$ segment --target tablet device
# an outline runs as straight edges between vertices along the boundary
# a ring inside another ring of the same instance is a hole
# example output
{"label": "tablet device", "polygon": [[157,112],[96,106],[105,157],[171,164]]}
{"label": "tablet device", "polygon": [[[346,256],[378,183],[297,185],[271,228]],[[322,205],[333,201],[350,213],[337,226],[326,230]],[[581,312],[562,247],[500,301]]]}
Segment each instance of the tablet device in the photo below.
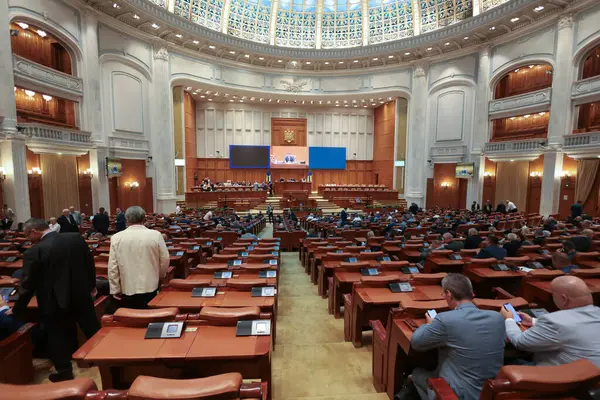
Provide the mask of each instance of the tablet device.
{"label": "tablet device", "polygon": [[254,246],[249,246],[248,245],[247,250],[250,251],[254,250]]}
{"label": "tablet device", "polygon": [[366,246],[367,244],[367,243],[363,241],[363,243],[362,241],[360,245],[362,246]]}
{"label": "tablet device", "polygon": [[396,283],[392,283],[388,285],[390,289],[393,293],[398,293],[402,292],[403,293],[408,292],[412,292],[413,290],[412,286],[407,282],[400,282]]}
{"label": "tablet device", "polygon": [[237,260],[238,259],[234,260],[229,260],[228,263],[229,266],[241,266],[242,264],[242,260]]}
{"label": "tablet device", "polygon": [[99,246],[96,242],[95,244],[93,244],[92,243],[91,248],[97,248]]}
{"label": "tablet device", "polygon": [[15,287],[1,287],[0,290],[0,298],[4,299],[8,298],[8,301],[16,301],[18,297],[17,295],[18,291]]}
{"label": "tablet device", "polygon": [[405,274],[416,274],[420,273],[420,271],[417,267],[413,266],[408,266],[410,267],[404,267],[402,268],[402,272]]}
{"label": "tablet device", "polygon": [[247,252],[238,252],[238,256],[246,257],[250,254]]}
{"label": "tablet device", "polygon": [[223,271],[219,272],[215,272],[213,276],[213,278],[220,279],[228,279],[232,278],[232,271]]}
{"label": "tablet device", "polygon": [[522,321],[521,317],[519,316],[517,312],[512,305],[513,304],[507,303],[503,305],[506,310],[511,312],[516,323],[518,323]]}
{"label": "tablet device", "polygon": [[542,308],[536,308],[532,309],[525,309],[521,311],[529,315],[534,318],[539,318],[544,315],[549,313],[548,312],[546,309]]}
{"label": "tablet device", "polygon": [[530,261],[532,262],[528,262],[527,265],[529,268],[536,269],[542,269],[544,268],[542,264],[540,262],[536,261]]}
{"label": "tablet device", "polygon": [[200,246],[192,246],[192,248],[191,249],[195,251],[198,250],[200,250]]}
{"label": "tablet device", "polygon": [[267,260],[269,261],[269,265],[273,265],[274,266],[278,265],[278,264],[277,260]]}
{"label": "tablet device", "polygon": [[14,256],[4,257],[4,262],[11,263],[16,261],[17,259],[18,258]]}
{"label": "tablet device", "polygon": [[261,336],[270,335],[271,329],[271,320],[254,320],[252,321],[238,321],[236,328],[236,336]]}
{"label": "tablet device", "polygon": [[363,268],[359,271],[361,271],[361,275],[366,276],[375,276],[379,275],[379,273],[378,269],[374,268]]}
{"label": "tablet device", "polygon": [[462,260],[462,256],[458,254],[450,254],[449,257],[450,260]]}
{"label": "tablet device", "polygon": [[275,246],[274,249],[274,250],[279,251],[279,246]]}
{"label": "tablet device", "polygon": [[177,252],[173,252],[172,255],[178,257],[180,257],[184,255],[184,252],[182,251],[175,251]]}
{"label": "tablet device", "polygon": [[251,296],[254,297],[274,297],[276,293],[275,287],[270,286],[266,286],[264,287],[253,287],[251,290]]}
{"label": "tablet device", "polygon": [[275,256],[279,256],[279,252],[275,251],[274,251],[270,253],[272,254],[271,255]]}
{"label": "tablet device", "polygon": [[183,331],[184,322],[160,322],[158,323],[150,323],[149,322],[144,339],[157,339],[176,338],[180,338]]}
{"label": "tablet device", "polygon": [[276,278],[277,274],[277,271],[272,270],[268,270],[266,271],[259,271],[259,278]]}
{"label": "tablet device", "polygon": [[222,239],[222,237],[217,237],[217,241],[221,241]]}
{"label": "tablet device", "polygon": [[205,245],[210,246],[212,245],[212,242],[208,241],[210,242],[206,242]]}
{"label": "tablet device", "polygon": [[378,258],[377,256],[377,261],[382,262],[380,261],[384,261],[388,262],[391,261],[390,257],[388,256],[379,256]]}
{"label": "tablet device", "polygon": [[205,287],[201,288],[193,288],[192,293],[192,297],[214,297],[216,296],[217,288],[215,287]]}
{"label": "tablet device", "polygon": [[356,257],[352,257],[344,259],[344,262],[352,263],[356,263],[358,261]]}
{"label": "tablet device", "polygon": [[497,264],[492,266],[492,269],[496,271],[507,271],[510,269],[504,264]]}
{"label": "tablet device", "polygon": [[339,253],[337,254],[342,253],[343,253],[343,250],[342,249],[338,249],[337,251],[336,249],[336,253]]}
{"label": "tablet device", "polygon": [[252,246],[257,246],[258,244],[258,242],[252,242],[252,244],[251,242]]}

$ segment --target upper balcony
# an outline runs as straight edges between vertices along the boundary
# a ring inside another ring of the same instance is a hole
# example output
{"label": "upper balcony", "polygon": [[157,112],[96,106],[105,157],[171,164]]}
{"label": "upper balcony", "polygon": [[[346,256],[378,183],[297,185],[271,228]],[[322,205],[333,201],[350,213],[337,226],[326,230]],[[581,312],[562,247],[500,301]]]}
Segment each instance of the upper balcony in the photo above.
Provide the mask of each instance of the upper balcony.
{"label": "upper balcony", "polygon": [[539,157],[542,153],[546,141],[543,139],[533,139],[531,140],[510,141],[494,142],[489,142],[485,144],[484,151],[484,155],[493,162],[506,161],[531,161]]}
{"label": "upper balcony", "polygon": [[596,131],[576,134],[565,135],[564,138],[563,150],[569,157],[578,159],[579,158],[592,158],[599,157],[600,151],[600,129]]}

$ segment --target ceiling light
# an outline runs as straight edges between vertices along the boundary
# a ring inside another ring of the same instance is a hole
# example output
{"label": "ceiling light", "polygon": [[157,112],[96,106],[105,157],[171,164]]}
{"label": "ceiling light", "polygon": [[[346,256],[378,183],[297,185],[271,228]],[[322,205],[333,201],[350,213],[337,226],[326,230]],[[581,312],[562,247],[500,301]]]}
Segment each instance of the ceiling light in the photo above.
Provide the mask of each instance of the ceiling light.
{"label": "ceiling light", "polygon": [[389,55],[388,58],[388,59],[392,59],[395,57],[393,55]]}
{"label": "ceiling light", "polygon": [[113,3],[113,8],[118,9],[122,8],[121,7],[119,4],[115,3]]}
{"label": "ceiling light", "polygon": [[329,65],[329,62],[324,62],[325,65]]}
{"label": "ceiling light", "polygon": [[497,27],[493,26],[489,28],[490,31],[494,31],[496,28]]}
{"label": "ceiling light", "polygon": [[515,117],[511,117],[508,119],[513,120],[515,119]]}
{"label": "ceiling light", "polygon": [[540,6],[542,5],[535,7],[534,10],[535,12],[539,12],[543,10],[544,10],[544,6]]}
{"label": "ceiling light", "polygon": [[231,102],[234,102],[234,100],[232,99],[228,100]]}
{"label": "ceiling light", "polygon": [[547,113],[545,112],[540,112],[539,115],[541,116],[543,116]]}
{"label": "ceiling light", "polygon": [[366,108],[369,106],[365,105],[362,107]]}
{"label": "ceiling light", "polygon": [[42,95],[43,99],[48,102],[48,101],[52,100],[52,96],[46,95]]}
{"label": "ceiling light", "polygon": [[348,107],[347,103],[346,105],[345,103],[344,107]]}
{"label": "ceiling light", "polygon": [[23,29],[27,29],[29,26],[29,25],[23,22],[18,22],[17,25],[19,26]]}
{"label": "ceiling light", "polygon": [[510,162],[514,162],[514,159],[511,159]]}
{"label": "ceiling light", "polygon": [[308,61],[304,64],[309,65],[311,65],[311,63],[312,62]]}
{"label": "ceiling light", "polygon": [[240,98],[239,102],[242,103],[245,101],[241,99]]}
{"label": "ceiling light", "polygon": [[255,97],[251,97],[250,100],[253,101],[255,100]]}
{"label": "ceiling light", "polygon": [[515,17],[511,19],[511,22],[514,23],[520,20],[520,18],[516,17]]}
{"label": "ceiling light", "polygon": [[159,24],[153,23],[151,25],[152,28],[157,29],[161,26],[157,25]]}
{"label": "ceiling light", "polygon": [[202,98],[205,98],[205,96],[203,95],[199,96]]}
{"label": "ceiling light", "polygon": [[190,91],[194,88],[190,87],[186,87],[187,92],[188,91]]}
{"label": "ceiling light", "polygon": [[355,60],[352,62],[357,63],[359,62],[359,60]]}
{"label": "ceiling light", "polygon": [[182,34],[175,34],[175,37],[180,38],[182,38]]}
{"label": "ceiling light", "polygon": [[525,114],[527,115],[522,116],[527,119],[528,118],[532,115],[529,114]]}
{"label": "ceiling light", "polygon": [[42,37],[42,38],[47,36],[47,33],[45,31],[37,29],[39,30],[36,31],[39,36]]}
{"label": "ceiling light", "polygon": [[377,56],[376,58],[371,59],[374,61],[378,61],[378,60]]}
{"label": "ceiling light", "polygon": [[209,45],[209,49],[215,49],[215,46],[213,45]]}
{"label": "ceiling light", "polygon": [[450,42],[446,42],[445,45],[446,46],[450,46],[451,43]]}
{"label": "ceiling light", "polygon": [[426,49],[428,50],[426,51],[431,51],[432,49],[432,47],[430,47]]}
{"label": "ceiling light", "polygon": [[327,101],[327,104],[331,104],[331,101]]}
{"label": "ceiling light", "polygon": [[341,105],[337,104],[334,106],[338,107]]}
{"label": "ceiling light", "polygon": [[516,73],[517,73],[521,70],[518,68],[513,71]]}
{"label": "ceiling light", "polygon": [[530,69],[534,67],[534,65],[530,65],[528,66]]}
{"label": "ceiling light", "polygon": [[281,63],[282,63],[282,60],[279,60],[276,62]]}
{"label": "ceiling light", "polygon": [[269,104],[271,101],[272,103],[272,99],[268,99]]}
{"label": "ceiling light", "polygon": [[262,60],[260,61],[264,60],[264,57],[259,57],[259,60]]}
{"label": "ceiling light", "polygon": [[250,58],[250,55],[249,54],[245,54],[244,57],[246,58]]}
{"label": "ceiling light", "polygon": [[343,61],[339,61],[338,64],[344,64],[344,62]]}
{"label": "ceiling light", "polygon": [[194,45],[195,44],[199,44],[199,41],[197,40],[193,40]]}
{"label": "ceiling light", "polygon": [[264,98],[260,98],[259,100],[260,102],[264,101]]}
{"label": "ceiling light", "polygon": [[405,52],[404,55],[406,56],[408,56],[412,53],[408,52]]}
{"label": "ceiling light", "polygon": [[133,14],[132,18],[136,20],[139,20],[140,19],[139,15],[135,14]]}
{"label": "ceiling light", "polygon": [[35,96],[35,92],[30,90],[25,90],[25,94],[29,97],[31,97]]}
{"label": "ceiling light", "polygon": [[230,54],[234,55],[235,53],[235,51],[229,51],[229,55]]}
{"label": "ceiling light", "polygon": [[212,101],[211,97],[210,99],[209,97],[208,101]]}
{"label": "ceiling light", "polygon": [[464,40],[468,40],[469,38],[470,37],[466,36],[462,39]]}

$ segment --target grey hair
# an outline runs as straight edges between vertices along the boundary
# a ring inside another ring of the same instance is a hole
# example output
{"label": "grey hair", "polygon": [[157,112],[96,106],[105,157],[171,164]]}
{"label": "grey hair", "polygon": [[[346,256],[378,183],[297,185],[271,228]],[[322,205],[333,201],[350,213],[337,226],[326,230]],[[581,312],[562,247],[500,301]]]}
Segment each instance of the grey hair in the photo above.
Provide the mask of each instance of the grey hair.
{"label": "grey hair", "polygon": [[547,230],[544,230],[542,231],[543,237],[549,237],[551,236],[551,232]]}
{"label": "grey hair", "polygon": [[36,218],[31,218],[25,222],[24,227],[23,225],[23,230],[35,230],[41,232],[49,229],[49,225],[48,224],[45,220]]}
{"label": "grey hair", "polygon": [[513,240],[518,240],[518,236],[514,233],[509,233],[507,236],[508,239],[512,241]]}
{"label": "grey hair", "polygon": [[478,230],[475,228],[470,228],[468,231],[468,235],[475,236],[473,235],[478,235]]}
{"label": "grey hair", "polygon": [[455,273],[450,273],[442,279],[441,285],[444,291],[450,291],[454,298],[459,301],[464,300],[469,300],[474,297],[472,284],[469,278],[461,274]]}
{"label": "grey hair", "polygon": [[131,224],[138,224],[143,222],[146,214],[145,210],[139,206],[131,206],[126,210],[125,215],[127,222]]}
{"label": "grey hair", "polygon": [[452,239],[454,238],[452,234],[452,233],[447,232],[442,235],[443,239],[448,239],[446,238]]}

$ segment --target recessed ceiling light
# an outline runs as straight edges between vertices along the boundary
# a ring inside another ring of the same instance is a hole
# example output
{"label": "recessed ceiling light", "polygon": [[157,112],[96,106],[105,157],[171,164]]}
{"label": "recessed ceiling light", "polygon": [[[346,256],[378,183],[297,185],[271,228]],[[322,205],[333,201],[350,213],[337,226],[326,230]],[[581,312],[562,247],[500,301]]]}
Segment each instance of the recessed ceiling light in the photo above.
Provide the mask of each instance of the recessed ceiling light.
{"label": "recessed ceiling light", "polygon": [[232,55],[236,53],[235,51],[229,51],[230,55],[231,53]]}
{"label": "recessed ceiling light", "polygon": [[528,118],[532,115],[529,114],[525,114],[527,115],[522,116],[527,119]]}
{"label": "recessed ceiling light", "polygon": [[347,103],[345,106],[344,104],[344,107],[348,107]]}
{"label": "recessed ceiling light", "polygon": [[278,63],[282,63],[282,60],[277,60]]}
{"label": "recessed ceiling light", "polygon": [[157,25],[159,24],[153,23],[151,25],[152,28],[157,29],[161,26]]}
{"label": "recessed ceiling light", "polygon": [[215,46],[213,45],[209,45],[209,49],[215,49]]}
{"label": "recessed ceiling light", "polygon": [[515,117],[511,117],[508,119],[513,120],[515,119]]}
{"label": "recessed ceiling light", "polygon": [[25,90],[25,94],[29,97],[31,97],[35,96],[35,92],[30,90]]}
{"label": "recessed ceiling light", "polygon": [[338,64],[344,64],[344,62],[343,61],[339,61]]}
{"label": "recessed ceiling light", "polygon": [[304,63],[307,65],[311,65],[311,63],[312,62],[308,61]]}
{"label": "recessed ceiling light", "polygon": [[324,62],[325,65],[329,65],[329,62]]}
{"label": "recessed ceiling light", "polygon": [[514,23],[520,20],[520,18],[516,17],[515,17],[511,19],[511,22]]}
{"label": "recessed ceiling light", "polygon": [[18,22],[17,25],[19,26],[23,29],[27,29],[29,26],[29,25],[23,22]]}
{"label": "recessed ceiling light", "polygon": [[352,62],[357,63],[359,62],[359,60],[355,60]]}
{"label": "recessed ceiling light", "polygon": [[510,162],[514,162],[514,159],[511,159]]}
{"label": "recessed ceiling light", "polygon": [[362,107],[366,108],[369,106],[365,105]]}
{"label": "recessed ceiling light", "polygon": [[121,7],[119,4],[115,3],[113,3],[113,8],[118,9],[122,8]]}
{"label": "recessed ceiling light", "polygon": [[194,88],[191,87],[186,87],[186,91],[190,91]]}
{"label": "recessed ceiling light", "polygon": [[517,73],[521,70],[518,68],[513,71],[516,73]]}
{"label": "recessed ceiling light", "polygon": [[408,56],[412,53],[408,52],[405,52],[404,55],[406,56]]}
{"label": "recessed ceiling light", "polygon": [[468,40],[469,38],[470,37],[466,36],[462,39],[464,40]]}
{"label": "recessed ceiling light", "polygon": [[262,60],[260,61],[264,60],[264,57],[259,57],[259,60]]}
{"label": "recessed ceiling light", "polygon": [[528,66],[530,69],[534,67],[534,65],[530,65]]}
{"label": "recessed ceiling light", "polygon": [[39,30],[36,31],[39,36],[42,37],[42,38],[47,36],[47,33],[45,31],[37,29]]}
{"label": "recessed ceiling light", "polygon": [[543,116],[547,113],[545,112],[540,112],[539,115],[541,116]]}
{"label": "recessed ceiling light", "polygon": [[132,18],[136,20],[139,20],[140,19],[139,15],[135,14],[133,14]]}
{"label": "recessed ceiling light", "polygon": [[446,42],[445,45],[446,46],[450,46],[451,43],[450,42]]}
{"label": "recessed ceiling light", "polygon": [[535,12],[539,12],[543,10],[544,10],[544,6],[540,6],[542,5],[535,7],[534,10]]}
{"label": "recessed ceiling light", "polygon": [[426,49],[428,50],[426,51],[431,51],[432,49],[432,47],[430,47]]}
{"label": "recessed ceiling light", "polygon": [[493,26],[488,29],[491,31],[492,31],[496,29],[496,28],[497,27]]}
{"label": "recessed ceiling light", "polygon": [[238,101],[242,103],[245,101],[241,99]]}
{"label": "recessed ceiling light", "polygon": [[250,58],[250,55],[249,54],[245,54],[244,57],[246,58]]}
{"label": "recessed ceiling light", "polygon": [[375,61],[378,61],[378,58],[376,57],[371,60]]}
{"label": "recessed ceiling light", "polygon": [[175,37],[180,38],[182,38],[182,34],[176,34]]}
{"label": "recessed ceiling light", "polygon": [[197,40],[193,40],[194,45],[195,44],[199,44],[199,41]]}
{"label": "recessed ceiling light", "polygon": [[231,102],[234,102],[234,100],[232,99],[228,100]]}
{"label": "recessed ceiling light", "polygon": [[210,99],[209,97],[208,101],[212,101],[211,97]]}
{"label": "recessed ceiling light", "polygon": [[395,57],[393,55],[389,55],[388,58],[389,59],[391,59]]}

